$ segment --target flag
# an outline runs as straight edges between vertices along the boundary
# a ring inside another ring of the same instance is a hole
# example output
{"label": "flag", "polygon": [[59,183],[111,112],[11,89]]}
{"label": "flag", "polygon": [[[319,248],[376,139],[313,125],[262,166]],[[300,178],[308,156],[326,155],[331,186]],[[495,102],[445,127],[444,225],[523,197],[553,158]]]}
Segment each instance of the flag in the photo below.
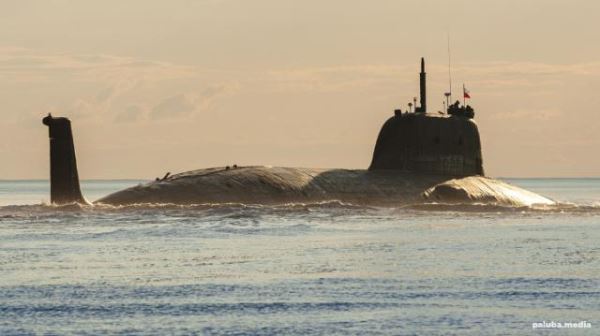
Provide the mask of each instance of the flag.
{"label": "flag", "polygon": [[465,98],[469,98],[470,100],[471,96],[470,98],[470,93],[463,84],[463,95],[464,93],[463,97]]}

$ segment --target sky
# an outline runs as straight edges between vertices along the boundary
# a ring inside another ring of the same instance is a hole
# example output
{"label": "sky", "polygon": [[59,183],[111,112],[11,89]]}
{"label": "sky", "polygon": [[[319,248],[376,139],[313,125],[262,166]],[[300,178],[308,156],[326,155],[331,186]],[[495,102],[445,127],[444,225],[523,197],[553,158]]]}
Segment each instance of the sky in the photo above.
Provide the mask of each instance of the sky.
{"label": "sky", "polygon": [[395,0],[200,0],[0,1],[0,179],[45,179],[49,176],[48,129],[40,121],[48,113],[72,120],[80,178],[87,179],[152,179],[157,176],[206,167],[236,164],[336,168],[368,168],[378,132],[384,121],[418,95],[419,57],[427,59],[429,111],[442,110],[443,95],[448,89],[448,35],[451,47],[453,94],[460,95],[463,82],[470,91],[481,135],[485,174],[498,177],[600,177],[600,59],[600,0],[409,1]]}

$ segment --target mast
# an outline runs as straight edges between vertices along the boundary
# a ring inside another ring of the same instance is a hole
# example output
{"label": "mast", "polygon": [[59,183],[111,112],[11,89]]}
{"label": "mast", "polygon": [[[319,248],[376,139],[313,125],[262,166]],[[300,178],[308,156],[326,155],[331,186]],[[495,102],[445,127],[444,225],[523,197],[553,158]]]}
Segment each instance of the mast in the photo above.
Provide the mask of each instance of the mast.
{"label": "mast", "polygon": [[451,68],[451,62],[450,43],[450,36],[448,32],[447,39],[448,59],[448,63],[449,87],[449,91],[444,95],[446,95],[447,105],[452,99],[452,87]]}
{"label": "mast", "polygon": [[421,59],[420,86],[420,112],[425,113],[427,112],[426,103],[426,83],[425,62],[423,56]]}

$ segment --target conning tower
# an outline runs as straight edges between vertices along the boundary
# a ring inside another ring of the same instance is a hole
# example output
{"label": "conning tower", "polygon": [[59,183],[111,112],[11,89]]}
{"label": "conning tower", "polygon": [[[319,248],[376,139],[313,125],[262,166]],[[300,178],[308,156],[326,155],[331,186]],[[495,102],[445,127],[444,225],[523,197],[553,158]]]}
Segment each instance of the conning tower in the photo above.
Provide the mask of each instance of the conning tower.
{"label": "conning tower", "polygon": [[484,175],[480,138],[477,125],[470,117],[458,114],[427,113],[426,100],[426,77],[424,60],[422,57],[421,62],[420,85],[420,107],[415,108],[415,113],[403,113],[397,109],[394,116],[387,120],[381,128],[375,147],[371,164],[368,170],[378,170],[382,169],[399,170],[417,173],[463,176]]}

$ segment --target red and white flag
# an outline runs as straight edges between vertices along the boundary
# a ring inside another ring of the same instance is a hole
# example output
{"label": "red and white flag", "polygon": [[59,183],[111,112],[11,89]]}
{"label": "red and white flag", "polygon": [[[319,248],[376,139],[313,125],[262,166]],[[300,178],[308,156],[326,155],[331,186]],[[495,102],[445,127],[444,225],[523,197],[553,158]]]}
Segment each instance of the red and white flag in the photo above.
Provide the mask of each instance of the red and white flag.
{"label": "red and white flag", "polygon": [[471,98],[470,95],[469,89],[468,91],[464,85],[463,86],[463,97],[465,98],[469,98],[469,99]]}

